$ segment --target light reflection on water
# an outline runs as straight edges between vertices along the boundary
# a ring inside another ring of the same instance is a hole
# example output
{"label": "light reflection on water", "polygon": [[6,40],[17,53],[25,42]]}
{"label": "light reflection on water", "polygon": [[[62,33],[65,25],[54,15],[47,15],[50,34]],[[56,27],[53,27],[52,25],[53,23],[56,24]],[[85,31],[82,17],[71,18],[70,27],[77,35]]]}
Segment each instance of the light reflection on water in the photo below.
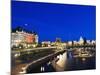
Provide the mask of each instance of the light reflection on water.
{"label": "light reflection on water", "polygon": [[[56,63],[52,63],[52,64],[56,71],[64,71],[65,67],[66,67],[67,59],[66,52],[61,55],[60,53],[59,58],[59,59]],[[53,60],[53,62],[54,62],[54,61]],[[54,65],[55,65],[55,66],[54,67]]]}
{"label": "light reflection on water", "polygon": [[[74,58],[71,53],[69,53],[65,52],[65,53],[58,55],[57,57],[59,60],[55,62],[55,60],[51,61],[53,62],[48,62],[40,66],[39,66],[36,68],[32,70],[31,69],[31,73],[35,73],[46,72],[53,72],[66,71],[79,70],[94,69],[95,69],[95,57],[85,58]],[[42,72],[41,70],[42,67]]]}

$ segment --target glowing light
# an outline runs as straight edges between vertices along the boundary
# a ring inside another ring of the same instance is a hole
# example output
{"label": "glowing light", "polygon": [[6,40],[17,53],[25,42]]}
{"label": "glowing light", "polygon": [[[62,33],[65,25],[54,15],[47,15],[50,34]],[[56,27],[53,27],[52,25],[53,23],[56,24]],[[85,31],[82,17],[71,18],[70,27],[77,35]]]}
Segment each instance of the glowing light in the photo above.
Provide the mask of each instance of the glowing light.
{"label": "glowing light", "polygon": [[28,26],[28,24],[25,24],[25,26]]}
{"label": "glowing light", "polygon": [[87,59],[83,58],[81,59],[84,61]]}
{"label": "glowing light", "polygon": [[44,71],[44,67],[41,67],[41,71]]}
{"label": "glowing light", "polygon": [[52,64],[51,63],[50,60],[47,64],[48,65]]}

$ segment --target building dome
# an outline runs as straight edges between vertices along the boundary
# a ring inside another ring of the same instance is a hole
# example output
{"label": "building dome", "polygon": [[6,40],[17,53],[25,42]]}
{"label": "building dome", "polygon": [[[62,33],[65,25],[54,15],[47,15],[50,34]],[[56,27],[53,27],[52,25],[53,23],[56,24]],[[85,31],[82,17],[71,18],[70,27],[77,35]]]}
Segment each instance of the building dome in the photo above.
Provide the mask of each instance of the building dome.
{"label": "building dome", "polygon": [[81,35],[79,41],[84,41],[83,37]]}
{"label": "building dome", "polygon": [[82,36],[81,36],[79,40],[79,44],[82,45],[84,44],[84,40]]}

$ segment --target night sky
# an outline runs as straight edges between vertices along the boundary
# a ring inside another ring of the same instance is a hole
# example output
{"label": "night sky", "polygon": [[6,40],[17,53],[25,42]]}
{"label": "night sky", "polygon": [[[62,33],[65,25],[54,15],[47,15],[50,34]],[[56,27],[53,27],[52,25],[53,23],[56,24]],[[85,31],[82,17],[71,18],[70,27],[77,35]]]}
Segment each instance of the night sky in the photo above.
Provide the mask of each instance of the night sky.
{"label": "night sky", "polygon": [[12,29],[16,28],[16,27],[20,26],[26,29],[31,31],[35,31],[39,36],[39,41],[49,40],[51,41],[55,41],[56,37],[61,38],[62,41],[75,40],[79,40],[80,36],[87,38],[85,39],[95,40],[96,38],[96,16],[95,18],[96,12],[96,7],[94,6],[78,5],[62,4],[46,3],[32,2],[16,1],[12,1],[11,10],[12,25]]}

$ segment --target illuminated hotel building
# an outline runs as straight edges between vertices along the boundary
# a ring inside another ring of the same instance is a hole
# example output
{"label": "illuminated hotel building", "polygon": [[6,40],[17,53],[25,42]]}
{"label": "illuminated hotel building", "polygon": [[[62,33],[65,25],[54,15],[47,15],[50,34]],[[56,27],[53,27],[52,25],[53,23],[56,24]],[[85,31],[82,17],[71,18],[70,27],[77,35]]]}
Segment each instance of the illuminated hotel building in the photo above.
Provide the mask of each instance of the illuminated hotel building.
{"label": "illuminated hotel building", "polygon": [[30,32],[27,32],[22,29],[22,28],[19,27],[14,30],[16,31],[12,31],[11,36],[11,47],[20,45],[20,44],[24,46],[24,45],[29,44],[39,43],[38,42],[38,35],[34,33]]}

